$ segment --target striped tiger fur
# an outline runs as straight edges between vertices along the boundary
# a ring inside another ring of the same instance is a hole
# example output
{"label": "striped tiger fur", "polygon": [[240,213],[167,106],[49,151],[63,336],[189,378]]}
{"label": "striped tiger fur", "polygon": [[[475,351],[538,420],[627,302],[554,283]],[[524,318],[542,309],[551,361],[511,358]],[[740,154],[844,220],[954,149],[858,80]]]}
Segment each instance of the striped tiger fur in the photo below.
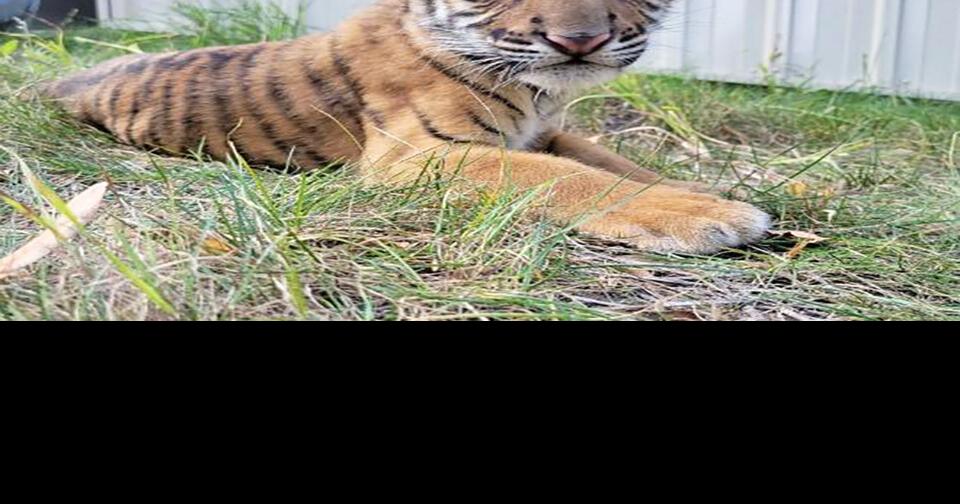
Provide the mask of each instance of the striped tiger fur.
{"label": "striped tiger fur", "polygon": [[383,183],[408,181],[420,175],[426,159],[443,158],[445,168],[492,187],[531,187],[553,183],[546,212],[560,222],[593,212],[578,225],[583,231],[632,241],[637,246],[651,251],[707,253],[752,242],[764,236],[770,221],[766,214],[747,204],[726,200],[662,178],[607,150],[556,128],[558,114],[577,92],[616,77],[645,53],[650,34],[674,0],[381,0],[331,33],[313,35],[290,41],[121,57],[53,83],[44,90],[77,118],[107,130],[124,143],[179,154],[201,151],[218,160],[236,153],[253,164],[306,170],[341,162],[360,170],[366,179]]}

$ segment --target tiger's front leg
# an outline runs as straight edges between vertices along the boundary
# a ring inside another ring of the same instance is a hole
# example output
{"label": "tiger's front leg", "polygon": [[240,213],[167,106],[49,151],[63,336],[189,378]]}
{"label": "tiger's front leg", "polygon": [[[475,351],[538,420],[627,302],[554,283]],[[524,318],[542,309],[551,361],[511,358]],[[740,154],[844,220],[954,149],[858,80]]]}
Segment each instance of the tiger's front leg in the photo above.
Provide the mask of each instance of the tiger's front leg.
{"label": "tiger's front leg", "polygon": [[[662,185],[636,182],[573,160],[546,154],[509,151],[490,146],[466,145],[443,146],[426,151],[398,150],[396,142],[377,140],[368,145],[365,157],[372,162],[365,167],[365,180],[393,183],[411,182],[421,175],[428,160],[442,154],[442,169],[448,173],[457,172],[462,176],[495,190],[511,187],[529,189],[547,185],[549,189],[542,208],[547,216],[559,223],[575,223],[578,230],[591,234],[629,241],[643,250],[666,253],[672,252],[708,254],[754,242],[763,238],[770,225],[770,216],[748,204],[725,200],[715,196]],[[436,144],[436,139],[421,137],[419,145]],[[410,147],[418,145],[417,141],[407,141]]]}
{"label": "tiger's front leg", "polygon": [[546,145],[546,152],[579,161],[587,165],[602,169],[640,183],[649,184],[660,184],[700,192],[709,192],[708,186],[698,183],[666,179],[661,175],[653,171],[642,168],[628,159],[576,135],[558,130],[554,130],[550,135],[550,139]]}

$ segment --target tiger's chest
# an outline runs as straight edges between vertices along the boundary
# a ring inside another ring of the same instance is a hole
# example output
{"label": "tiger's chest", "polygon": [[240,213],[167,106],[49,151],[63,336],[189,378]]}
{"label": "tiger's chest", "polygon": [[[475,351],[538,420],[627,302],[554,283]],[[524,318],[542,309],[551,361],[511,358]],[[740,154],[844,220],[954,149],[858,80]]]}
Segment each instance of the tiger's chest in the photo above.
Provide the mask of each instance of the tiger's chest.
{"label": "tiger's chest", "polygon": [[505,135],[507,147],[513,150],[519,150],[524,151],[537,149],[544,135],[551,129],[552,125],[546,119],[535,116],[515,120],[511,131]]}
{"label": "tiger's chest", "polygon": [[530,101],[524,115],[520,117],[514,117],[511,121],[511,127],[505,132],[506,144],[509,149],[526,151],[539,150],[543,147],[543,142],[550,131],[558,127],[559,119],[559,110],[562,106],[559,98],[541,97],[539,99]]}

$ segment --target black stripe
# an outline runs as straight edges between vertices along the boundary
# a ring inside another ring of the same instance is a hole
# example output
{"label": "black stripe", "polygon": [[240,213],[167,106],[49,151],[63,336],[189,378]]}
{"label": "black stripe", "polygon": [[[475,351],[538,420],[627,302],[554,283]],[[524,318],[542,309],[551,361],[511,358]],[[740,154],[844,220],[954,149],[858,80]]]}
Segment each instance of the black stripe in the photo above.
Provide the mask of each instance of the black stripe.
{"label": "black stripe", "polygon": [[124,88],[125,81],[121,79],[114,85],[110,93],[108,109],[109,111],[107,119],[104,122],[109,125],[109,129],[115,134],[118,134],[117,128],[119,119],[118,114],[118,108],[119,100]]}
{"label": "black stripe", "polygon": [[478,142],[473,140],[461,139],[447,134],[439,130],[422,111],[421,111],[415,107],[413,109],[423,129],[433,137],[443,141],[458,144],[468,144],[472,143],[487,144],[486,142]]}
{"label": "black stripe", "polygon": [[316,125],[309,122],[302,117],[296,110],[296,105],[287,93],[279,81],[279,77],[275,75],[268,75],[266,82],[268,91],[268,95],[278,110],[284,112],[294,125],[304,134],[314,137],[320,137],[320,132]]}
{"label": "black stripe", "polygon": [[163,117],[162,115],[163,124],[162,131],[167,137],[164,142],[169,144],[169,150],[179,152],[180,148],[180,144],[174,145],[174,130],[173,105],[174,96],[173,95],[173,90],[175,82],[174,75],[168,75],[163,87],[162,103],[163,109]]}
{"label": "black stripe", "polygon": [[212,94],[217,111],[215,115],[217,119],[217,126],[222,134],[226,135],[235,127],[239,120],[236,117],[229,105],[227,98],[229,94],[228,86],[229,80],[222,75],[224,68],[237,57],[238,53],[231,51],[217,51],[210,54],[210,64],[211,80],[214,86]]}
{"label": "black stripe", "polygon": [[317,99],[317,103],[321,104],[320,110],[334,117],[347,127],[347,123],[351,123],[353,127],[348,129],[361,145],[365,143],[366,137],[362,125],[361,112],[356,109],[356,105],[344,101],[336,90],[314,69],[308,63],[306,75]]}
{"label": "black stripe", "polygon": [[213,94],[215,106],[219,112],[216,116],[219,120],[217,125],[225,137],[224,147],[226,154],[225,158],[230,158],[233,154],[230,148],[231,142],[239,155],[249,163],[256,163],[260,160],[248,153],[239,138],[233,138],[230,134],[240,124],[240,119],[233,106],[233,100],[228,99],[232,96],[235,81],[230,76],[225,76],[223,70],[233,61],[243,54],[242,52],[231,53],[223,52],[212,57],[211,65],[212,73],[211,77],[216,86]]}
{"label": "black stripe", "polygon": [[169,57],[161,59],[158,64],[162,70],[168,70],[175,71],[182,70],[203,56],[207,52],[203,49],[187,52],[174,54]]}
{"label": "black stripe", "polygon": [[498,17],[496,16],[492,16],[483,20],[466,25],[466,28],[476,28],[488,26],[492,24],[497,21]]}
{"label": "black stripe", "polygon": [[525,117],[525,112],[507,98],[495,92],[467,79],[460,75],[446,68],[439,62],[421,53],[411,46],[412,49],[417,52],[420,59],[428,64],[434,69],[450,79],[468,87],[484,95],[490,96],[512,111]]}
{"label": "black stripe", "polygon": [[203,143],[204,151],[208,151],[206,143],[203,139],[205,126],[204,125],[204,112],[199,105],[200,97],[199,85],[198,84],[200,73],[199,69],[195,69],[187,83],[186,95],[184,98],[184,107],[185,115],[184,119],[185,141],[189,150],[190,145],[198,147]]}
{"label": "black stripe", "polygon": [[398,31],[400,32],[402,41],[418,58],[449,79],[466,86],[477,92],[491,97],[512,111],[525,117],[526,115],[521,109],[508,99],[492,90],[483,87],[476,83],[469,80],[445,67],[439,62],[422,53],[410,39],[410,34],[403,28],[403,18],[398,18],[397,23]]}
{"label": "black stripe", "polygon": [[144,79],[144,85],[139,88],[134,94],[132,101],[129,122],[126,129],[126,137],[131,144],[140,146],[146,143],[145,138],[138,140],[134,139],[134,130],[136,122],[139,117],[144,101],[152,95],[155,88],[155,79],[152,78],[156,71],[156,60],[146,61],[145,59],[142,72],[149,72],[150,77]]}
{"label": "black stripe", "polygon": [[[296,105],[286,91],[276,71],[276,67],[272,66],[269,72],[265,73],[265,82],[269,97],[279,111],[287,117],[299,131],[301,135],[306,135],[312,140],[319,140],[321,135],[316,125],[303,118],[297,111]],[[309,145],[299,146],[303,149],[303,153],[317,164],[323,165],[330,163],[325,157],[313,150]]]}
{"label": "black stripe", "polygon": [[265,116],[261,114],[256,104],[251,102],[251,96],[253,92],[252,85],[250,78],[250,72],[255,63],[254,60],[265,50],[264,46],[257,46],[246,55],[242,61],[240,71],[240,80],[242,87],[243,102],[245,106],[246,113],[253,117],[255,124],[261,133],[272,145],[275,150],[281,153],[284,164],[291,153],[292,147],[282,142],[276,132],[275,126],[271,123],[267,121]]}
{"label": "black stripe", "polygon": [[[155,64],[155,80],[160,81],[156,77],[164,78],[159,101],[159,108],[154,114],[149,123],[146,142],[172,152],[179,152],[182,146],[176,142],[176,137],[171,135],[176,131],[172,115],[174,78],[177,76],[171,72],[183,69],[185,66],[199,57],[197,53],[175,53],[157,60]],[[166,137],[161,136],[161,132]]]}
{"label": "black stripe", "polygon": [[502,132],[498,129],[488,124],[480,117],[476,115],[473,111],[469,111],[468,113],[471,120],[475,125],[481,128],[486,131],[499,137]]}
{"label": "black stripe", "polygon": [[357,79],[353,77],[349,62],[340,54],[337,48],[337,39],[332,39],[330,44],[332,60],[337,71],[347,86],[351,95],[356,102],[361,112],[366,114],[374,123],[379,128],[383,129],[385,126],[385,121],[382,115],[378,112],[370,109],[364,97],[365,93],[365,88]]}
{"label": "black stripe", "polygon": [[308,69],[306,75],[312,87],[316,92],[317,96],[326,108],[326,112],[336,116],[335,112],[342,111],[344,115],[350,117],[354,122],[359,124],[360,120],[361,111],[357,108],[355,103],[350,103],[342,100],[338,91],[331,86],[317,70],[311,66],[311,62],[305,62],[304,66]]}
{"label": "black stripe", "polygon": [[[126,114],[129,124],[123,131],[120,131],[121,119],[118,103],[122,92],[129,84],[132,76],[143,72],[147,65],[147,57],[141,57],[133,62],[122,66],[123,79],[114,88],[111,94],[109,107],[111,120],[112,124],[110,128],[113,134],[123,142],[134,144],[130,131],[130,125],[135,117],[130,109]],[[133,94],[137,94],[136,90]]]}
{"label": "black stripe", "polygon": [[164,147],[164,141],[160,136],[160,131],[166,131],[167,124],[170,122],[169,115],[169,98],[172,93],[172,79],[169,75],[165,81],[160,78],[163,77],[158,68],[157,73],[152,80],[159,86],[159,90],[160,96],[155,99],[151,96],[151,101],[156,104],[154,112],[148,122],[147,129],[144,141],[145,143],[154,147]]}

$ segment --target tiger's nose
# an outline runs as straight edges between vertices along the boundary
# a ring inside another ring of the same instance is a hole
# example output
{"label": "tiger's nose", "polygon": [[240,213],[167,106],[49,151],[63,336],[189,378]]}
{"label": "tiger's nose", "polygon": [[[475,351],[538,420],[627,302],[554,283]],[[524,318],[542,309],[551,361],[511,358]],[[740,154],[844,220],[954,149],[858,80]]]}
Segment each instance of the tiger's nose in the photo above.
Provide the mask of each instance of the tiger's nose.
{"label": "tiger's nose", "polygon": [[594,53],[612,38],[612,34],[608,33],[597,35],[590,35],[578,34],[571,36],[549,34],[545,35],[546,40],[557,49],[565,54],[573,56],[585,56]]}

